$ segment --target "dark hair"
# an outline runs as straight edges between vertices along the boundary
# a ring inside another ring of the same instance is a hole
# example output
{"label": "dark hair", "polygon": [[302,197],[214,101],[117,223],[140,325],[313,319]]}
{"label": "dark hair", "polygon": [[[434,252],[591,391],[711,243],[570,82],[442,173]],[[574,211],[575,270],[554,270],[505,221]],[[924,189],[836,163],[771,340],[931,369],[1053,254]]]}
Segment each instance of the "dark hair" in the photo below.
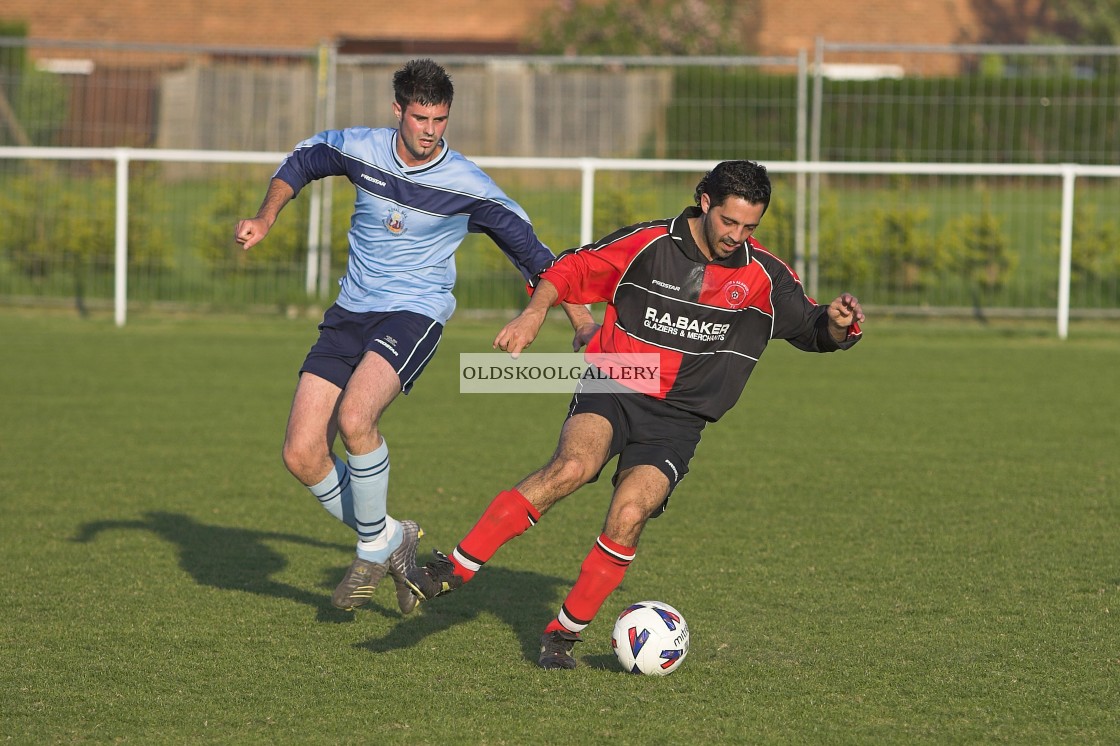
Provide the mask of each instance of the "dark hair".
{"label": "dark hair", "polygon": [[771,195],[771,184],[765,167],[749,160],[723,161],[703,176],[696,188],[694,196],[696,204],[700,203],[702,193],[707,194],[713,206],[722,205],[728,196],[732,196],[741,198],[752,204],[761,204],[768,208]]}
{"label": "dark hair", "polygon": [[444,68],[430,59],[416,59],[408,62],[393,75],[394,98],[403,110],[411,103],[417,103],[424,106],[433,106],[443,104],[450,105],[453,99],[454,91],[451,79]]}

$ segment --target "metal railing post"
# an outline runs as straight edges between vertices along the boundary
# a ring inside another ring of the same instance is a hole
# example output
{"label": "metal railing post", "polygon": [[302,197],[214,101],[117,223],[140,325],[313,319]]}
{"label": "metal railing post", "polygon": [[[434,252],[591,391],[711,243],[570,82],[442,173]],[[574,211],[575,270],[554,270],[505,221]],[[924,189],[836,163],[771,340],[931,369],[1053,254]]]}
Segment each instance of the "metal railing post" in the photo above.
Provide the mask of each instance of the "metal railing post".
{"label": "metal railing post", "polygon": [[[810,181],[809,262],[807,284],[810,295],[815,298],[818,293],[818,275],[820,220],[820,197],[821,175],[820,171],[814,171]],[[820,163],[821,157],[824,41],[823,37],[818,37],[816,42],[815,59],[813,68],[814,84],[811,130],[810,159],[815,163]]]}
{"label": "metal railing post", "polygon": [[[322,184],[319,227],[320,233],[318,242],[319,248],[318,293],[321,298],[329,298],[331,291],[331,247],[333,204],[333,187],[334,183],[332,179],[323,179]],[[325,76],[321,81],[325,86],[322,115],[323,119],[320,130],[327,130],[336,128],[337,76],[338,64],[337,45],[328,42],[325,46]]]}
{"label": "metal railing post", "polygon": [[1062,183],[1062,203],[1060,233],[1060,250],[1057,319],[1057,329],[1059,338],[1065,340],[1068,336],[1069,325],[1073,222],[1074,218],[1074,197],[1076,174],[1074,167],[1069,164],[1063,164]]}
{"label": "metal railing post", "polygon": [[580,160],[581,176],[580,246],[589,245],[593,240],[594,197],[596,168],[595,159],[585,158]]}
{"label": "metal railing post", "polygon": [[[319,278],[323,212],[322,209],[324,186],[323,180],[316,180],[310,186],[308,237],[308,249],[306,267],[305,293],[310,297],[314,296],[320,283]],[[316,87],[315,130],[320,131],[325,130],[328,69],[330,62],[328,43],[324,42],[318,46]]]}
{"label": "metal railing post", "polygon": [[115,257],[114,280],[114,319],[117,327],[123,327],[126,321],[127,309],[128,236],[128,216],[129,148],[116,148],[114,153],[116,190],[115,201]]}
{"label": "metal railing post", "polygon": [[[799,50],[797,68],[797,113],[796,160],[800,163],[806,162],[808,149],[808,116],[807,51]],[[804,277],[806,266],[805,258],[806,242],[807,182],[807,177],[805,171],[799,171],[796,175],[796,185],[794,231],[794,268],[799,276]]]}

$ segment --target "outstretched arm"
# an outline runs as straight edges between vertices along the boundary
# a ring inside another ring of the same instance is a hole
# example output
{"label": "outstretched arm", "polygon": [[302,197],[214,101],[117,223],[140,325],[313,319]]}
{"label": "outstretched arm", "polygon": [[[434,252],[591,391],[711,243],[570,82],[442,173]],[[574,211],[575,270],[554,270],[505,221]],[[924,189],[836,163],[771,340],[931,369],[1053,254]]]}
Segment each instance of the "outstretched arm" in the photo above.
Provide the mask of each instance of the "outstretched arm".
{"label": "outstretched arm", "polygon": [[850,327],[854,324],[862,323],[865,319],[859,300],[849,293],[844,293],[832,301],[827,310],[829,335],[837,342],[843,342],[847,339]]}
{"label": "outstretched arm", "polygon": [[548,309],[558,301],[559,295],[557,288],[550,282],[542,279],[537,285],[528,305],[520,314],[501,329],[494,341],[493,347],[510,353],[511,357],[517,358],[524,349],[530,346],[537,335],[545,319]]}
{"label": "outstretched arm", "polygon": [[278,178],[272,178],[265,197],[255,217],[240,220],[237,224],[235,230],[235,240],[246,250],[263,240],[276,220],[281,210],[294,196],[295,192],[289,184]]}

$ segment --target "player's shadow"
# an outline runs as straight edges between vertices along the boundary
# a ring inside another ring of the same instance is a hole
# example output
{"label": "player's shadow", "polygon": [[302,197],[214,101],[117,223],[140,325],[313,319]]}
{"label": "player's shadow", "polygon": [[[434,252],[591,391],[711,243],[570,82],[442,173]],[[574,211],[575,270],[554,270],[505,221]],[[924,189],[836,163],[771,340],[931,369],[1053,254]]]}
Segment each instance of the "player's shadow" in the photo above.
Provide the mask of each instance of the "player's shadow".
{"label": "player's shadow", "polygon": [[[81,526],[72,541],[89,544],[105,531],[146,531],[176,547],[180,565],[199,585],[295,601],[316,609],[318,621],[335,623],[355,620],[354,613],[337,610],[329,602],[329,592],[346,567],[326,568],[319,593],[273,579],[288,566],[288,559],[267,542],[279,541],[332,550],[351,551],[351,546],[322,541],[295,534],[204,524],[188,515],[155,511],[144,513],[141,519],[94,521]],[[393,602],[391,609],[374,601],[367,608],[397,622],[384,636],[358,645],[373,652],[412,647],[428,636],[488,613],[495,614],[517,634],[526,659],[536,661],[542,627],[557,612],[560,590],[571,585],[572,580],[489,565],[474,581],[448,596],[423,603],[422,610],[409,619],[402,619]]]}
{"label": "player's shadow", "polygon": [[488,565],[472,581],[451,594],[423,602],[419,613],[400,624],[395,625],[382,637],[360,643],[356,646],[377,653],[417,645],[425,638],[459,624],[474,621],[484,613],[495,615],[517,635],[525,658],[535,663],[539,654],[540,638],[544,626],[558,612],[562,589],[570,587],[573,580]]}
{"label": "player's shadow", "polygon": [[[91,522],[82,526],[72,540],[81,543],[91,542],[104,531],[119,530],[136,530],[150,532],[177,547],[180,565],[198,584],[225,590],[238,591],[291,600],[315,608],[319,621],[340,622],[353,620],[353,614],[336,610],[329,604],[329,593],[316,593],[272,578],[288,566],[288,559],[265,542],[281,541],[319,548],[346,550],[342,545],[313,539],[295,534],[260,531],[200,523],[190,516],[157,511],[145,513],[142,520],[111,520]],[[341,577],[345,568],[338,568],[334,578]]]}

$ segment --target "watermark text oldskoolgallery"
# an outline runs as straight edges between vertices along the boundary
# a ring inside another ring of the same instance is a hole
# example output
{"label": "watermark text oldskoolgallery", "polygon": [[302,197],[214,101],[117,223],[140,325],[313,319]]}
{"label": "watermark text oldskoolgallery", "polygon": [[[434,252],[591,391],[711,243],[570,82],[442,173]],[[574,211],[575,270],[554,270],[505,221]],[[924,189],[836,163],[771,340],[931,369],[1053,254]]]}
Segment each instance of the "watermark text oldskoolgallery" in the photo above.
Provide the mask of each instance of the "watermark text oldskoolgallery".
{"label": "watermark text oldskoolgallery", "polygon": [[552,393],[571,394],[578,390],[582,392],[611,391],[618,393],[657,393],[660,385],[660,356],[655,353],[605,354],[561,353],[522,353],[516,360],[505,353],[461,353],[459,368],[460,393]]}

